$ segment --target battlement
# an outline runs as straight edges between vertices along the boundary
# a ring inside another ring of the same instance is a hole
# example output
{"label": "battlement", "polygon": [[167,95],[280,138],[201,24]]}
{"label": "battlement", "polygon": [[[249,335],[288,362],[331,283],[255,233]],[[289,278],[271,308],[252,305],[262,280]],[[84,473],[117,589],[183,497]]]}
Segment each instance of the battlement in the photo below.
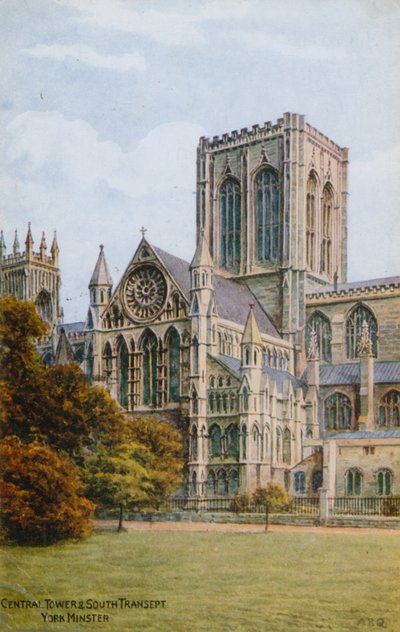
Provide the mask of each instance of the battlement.
{"label": "battlement", "polygon": [[46,255],[47,245],[44,231],[42,233],[38,252],[33,252],[33,246],[34,242],[32,237],[30,221],[25,241],[25,250],[21,252],[20,247],[17,230],[15,232],[12,248],[12,252],[9,254],[6,253],[6,246],[3,231],[0,232],[0,269],[10,269],[20,265],[25,266],[28,264],[41,264],[55,268],[58,266],[58,258],[59,250],[55,231],[50,250],[50,255]]}
{"label": "battlement", "polygon": [[55,264],[54,257],[45,255],[43,256],[39,253],[32,252],[29,258],[24,250],[22,253],[10,254],[6,255],[1,259],[0,257],[0,267],[4,269],[8,267],[12,267],[18,265],[25,264],[30,261],[31,262],[36,262],[44,264],[51,265],[53,268]]}
{"label": "battlement", "polygon": [[231,148],[267,139],[291,130],[296,130],[302,132],[306,132],[311,138],[342,158],[348,160],[348,152],[347,148],[342,148],[337,144],[312,126],[305,122],[305,116],[294,113],[287,112],[273,124],[271,121],[266,121],[263,125],[255,124],[250,128],[246,127],[209,138],[205,137],[200,138],[198,148],[199,152],[212,151],[219,151],[227,148]]}
{"label": "battlement", "polygon": [[365,296],[373,297],[376,296],[391,294],[400,289],[400,277],[396,276],[357,282],[352,282],[340,284],[336,286],[328,285],[318,290],[314,289],[307,292],[307,303],[325,301],[331,302],[336,299],[340,300],[347,299],[361,299]]}

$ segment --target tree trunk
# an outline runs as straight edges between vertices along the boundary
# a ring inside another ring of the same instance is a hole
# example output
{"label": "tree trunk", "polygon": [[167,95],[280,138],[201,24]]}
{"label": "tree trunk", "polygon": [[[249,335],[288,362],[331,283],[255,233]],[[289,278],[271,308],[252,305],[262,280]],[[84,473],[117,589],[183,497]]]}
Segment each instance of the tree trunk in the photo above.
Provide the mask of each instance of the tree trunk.
{"label": "tree trunk", "polygon": [[119,519],[118,528],[118,532],[121,532],[123,527],[123,503],[121,503],[119,507]]}

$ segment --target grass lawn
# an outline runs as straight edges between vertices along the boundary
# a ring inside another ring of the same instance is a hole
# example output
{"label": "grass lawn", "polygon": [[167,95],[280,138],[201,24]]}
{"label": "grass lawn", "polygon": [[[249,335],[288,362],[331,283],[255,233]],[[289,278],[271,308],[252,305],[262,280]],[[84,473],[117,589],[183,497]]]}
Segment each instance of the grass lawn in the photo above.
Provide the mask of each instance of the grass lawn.
{"label": "grass lawn", "polygon": [[[252,533],[214,533],[129,531],[122,533],[98,533],[82,542],[57,545],[47,548],[3,547],[2,553],[1,595],[2,599],[40,601],[40,607],[31,610],[1,608],[1,629],[25,631],[70,632],[99,630],[117,632],[133,631],[210,632],[288,632],[292,630],[307,632],[326,630],[344,632],[379,630],[398,632],[400,628],[400,537],[396,535],[374,534],[321,534],[288,532]],[[45,600],[116,600],[121,597],[130,600],[166,600],[165,609],[109,608],[93,610],[45,608]],[[67,616],[76,613],[88,615],[95,613],[109,616],[109,622],[67,622]],[[66,621],[44,622],[42,613],[63,615]]]}

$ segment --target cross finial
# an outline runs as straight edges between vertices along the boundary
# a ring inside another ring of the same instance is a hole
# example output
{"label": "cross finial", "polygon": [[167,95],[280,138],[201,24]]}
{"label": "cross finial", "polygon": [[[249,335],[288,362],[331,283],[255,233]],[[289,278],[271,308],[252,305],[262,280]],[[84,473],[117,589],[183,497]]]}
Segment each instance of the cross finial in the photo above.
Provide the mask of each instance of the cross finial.
{"label": "cross finial", "polygon": [[143,240],[145,237],[145,233],[147,232],[147,228],[146,230],[142,225],[142,228],[140,230]]}

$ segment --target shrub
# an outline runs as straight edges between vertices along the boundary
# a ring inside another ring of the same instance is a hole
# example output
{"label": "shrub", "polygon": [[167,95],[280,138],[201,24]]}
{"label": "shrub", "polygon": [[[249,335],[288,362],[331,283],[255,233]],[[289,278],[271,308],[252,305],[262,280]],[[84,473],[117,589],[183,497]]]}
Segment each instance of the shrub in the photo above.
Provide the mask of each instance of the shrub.
{"label": "shrub", "polygon": [[392,498],[388,497],[383,503],[382,512],[384,516],[395,516],[399,515],[399,504],[398,504],[400,500],[399,498]]}
{"label": "shrub", "polygon": [[95,506],[83,496],[83,488],[76,469],[70,460],[46,446],[35,443],[25,444],[15,437],[9,437],[0,444],[0,462],[1,466],[0,493],[2,500],[2,536],[17,543],[46,545],[67,538],[78,538],[90,531],[91,523],[90,519]]}
{"label": "shrub", "polygon": [[278,512],[287,510],[290,504],[290,499],[288,493],[283,487],[276,483],[269,483],[264,487],[258,487],[253,494],[253,500],[254,504],[268,504],[269,511],[274,512]]}
{"label": "shrub", "polygon": [[252,494],[249,492],[243,492],[245,493],[237,494],[232,501],[231,506],[231,510],[238,513],[248,511],[252,502]]}

